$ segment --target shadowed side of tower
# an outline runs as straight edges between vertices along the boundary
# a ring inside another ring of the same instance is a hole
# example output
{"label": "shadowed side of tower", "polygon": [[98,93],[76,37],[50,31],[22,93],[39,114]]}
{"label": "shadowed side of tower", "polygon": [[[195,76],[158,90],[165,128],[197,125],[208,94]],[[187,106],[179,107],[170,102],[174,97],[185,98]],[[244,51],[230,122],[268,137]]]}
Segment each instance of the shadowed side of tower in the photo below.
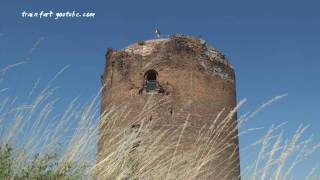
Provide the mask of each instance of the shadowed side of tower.
{"label": "shadowed side of tower", "polygon": [[[114,128],[110,128],[111,124],[107,119],[101,119],[100,126],[100,136],[98,148],[98,162],[104,159],[107,154],[113,152],[112,145],[109,140],[115,137],[121,131],[139,124],[137,118],[147,102],[166,102],[152,108],[148,119],[153,120],[153,129],[166,129],[171,132],[175,132],[175,127],[183,126],[188,121],[183,136],[180,140],[181,147],[178,152],[191,151],[198,151],[194,141],[199,141],[199,131],[203,128],[209,129],[213,132],[211,137],[202,137],[214,139],[208,142],[215,142],[207,153],[211,153],[214,158],[203,167],[206,179],[240,179],[240,170],[237,123],[236,113],[230,113],[236,107],[236,94],[234,70],[222,53],[206,44],[205,40],[183,35],[174,35],[169,38],[144,41],[139,42],[121,50],[115,50],[109,49],[106,55],[107,61],[103,78],[104,87],[102,98],[102,112],[108,112],[113,107],[126,106],[129,111],[123,120],[112,124]],[[167,138],[169,142],[163,142],[164,146],[174,144]],[[174,133],[170,135],[179,138],[179,133]]]}

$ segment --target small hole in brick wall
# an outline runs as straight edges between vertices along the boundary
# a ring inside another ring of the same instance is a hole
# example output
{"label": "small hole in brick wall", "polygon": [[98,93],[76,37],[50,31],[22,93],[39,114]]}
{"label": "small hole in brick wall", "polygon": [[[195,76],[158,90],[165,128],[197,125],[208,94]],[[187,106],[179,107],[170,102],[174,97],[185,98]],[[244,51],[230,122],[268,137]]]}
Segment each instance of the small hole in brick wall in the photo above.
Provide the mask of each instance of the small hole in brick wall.
{"label": "small hole in brick wall", "polygon": [[173,107],[170,107],[169,110],[170,114],[173,115]]}
{"label": "small hole in brick wall", "polygon": [[139,129],[140,128],[140,124],[133,124],[132,123],[131,128],[135,129]]}

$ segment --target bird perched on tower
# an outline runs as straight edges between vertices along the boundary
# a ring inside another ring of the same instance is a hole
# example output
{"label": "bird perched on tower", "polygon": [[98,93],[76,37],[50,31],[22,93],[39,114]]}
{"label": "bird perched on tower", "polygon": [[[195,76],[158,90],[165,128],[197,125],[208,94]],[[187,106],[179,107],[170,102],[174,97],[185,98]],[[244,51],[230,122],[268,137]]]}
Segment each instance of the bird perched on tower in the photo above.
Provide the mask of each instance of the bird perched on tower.
{"label": "bird perched on tower", "polygon": [[160,38],[161,33],[159,29],[160,28],[156,28],[155,30],[156,38]]}

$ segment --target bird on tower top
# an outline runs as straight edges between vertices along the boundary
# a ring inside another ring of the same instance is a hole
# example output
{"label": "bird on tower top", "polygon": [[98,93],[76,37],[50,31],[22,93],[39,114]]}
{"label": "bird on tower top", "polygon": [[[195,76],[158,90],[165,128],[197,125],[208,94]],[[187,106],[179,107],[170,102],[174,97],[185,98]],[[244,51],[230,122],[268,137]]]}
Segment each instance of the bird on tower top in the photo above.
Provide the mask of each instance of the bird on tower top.
{"label": "bird on tower top", "polygon": [[159,38],[160,38],[161,33],[158,27],[157,29],[156,27],[155,31],[156,37]]}

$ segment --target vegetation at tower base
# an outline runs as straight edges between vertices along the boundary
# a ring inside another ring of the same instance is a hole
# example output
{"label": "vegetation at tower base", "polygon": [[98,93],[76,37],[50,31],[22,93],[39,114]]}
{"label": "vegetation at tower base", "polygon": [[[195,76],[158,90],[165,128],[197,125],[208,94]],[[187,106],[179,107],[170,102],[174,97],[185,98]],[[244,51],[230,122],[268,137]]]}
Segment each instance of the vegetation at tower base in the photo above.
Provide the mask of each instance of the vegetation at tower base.
{"label": "vegetation at tower base", "polygon": [[[75,180],[81,179],[84,175],[83,171],[86,167],[71,163],[65,163],[61,165],[61,162],[58,161],[58,154],[46,154],[40,157],[39,154],[35,154],[33,158],[28,162],[16,162],[20,159],[16,159],[13,148],[9,147],[9,145],[5,145],[4,147],[0,147],[0,179],[7,180],[11,180],[9,179],[16,180],[43,180],[58,180],[62,179]],[[22,163],[26,166],[20,169],[13,169],[17,163]]]}
{"label": "vegetation at tower base", "polygon": [[[218,121],[219,116],[213,124],[209,127],[203,127],[198,129],[198,136],[195,138],[189,138],[192,143],[197,146],[197,149],[187,149],[183,146],[182,141],[185,137],[188,130],[190,130],[190,125],[188,121],[189,116],[182,126],[155,128],[153,122],[157,122],[157,118],[150,121],[150,115],[153,110],[166,103],[165,100],[160,104],[149,101],[145,108],[141,112],[135,121],[130,125],[121,133],[111,139],[108,148],[113,153],[108,153],[104,159],[97,164],[97,176],[103,179],[127,178],[132,179],[160,179],[164,178],[171,179],[207,179],[211,174],[207,172],[206,166],[212,161],[219,158],[220,154],[225,149],[232,145],[226,143],[229,137],[223,136],[223,128],[227,125],[232,116],[231,115],[223,121]],[[117,124],[112,120],[121,121],[125,119],[127,115],[116,116],[111,118],[105,117],[112,124]],[[115,131],[120,128],[113,126],[109,131]],[[223,174],[224,179],[229,179],[229,174]],[[221,127],[220,131],[215,130],[215,126]],[[217,171],[216,177],[223,177]],[[127,112],[127,109],[123,109],[120,113]],[[230,154],[230,159],[235,154]],[[114,116],[112,113],[107,116]],[[230,137],[233,132],[229,132]],[[179,133],[179,137],[174,135]]]}

